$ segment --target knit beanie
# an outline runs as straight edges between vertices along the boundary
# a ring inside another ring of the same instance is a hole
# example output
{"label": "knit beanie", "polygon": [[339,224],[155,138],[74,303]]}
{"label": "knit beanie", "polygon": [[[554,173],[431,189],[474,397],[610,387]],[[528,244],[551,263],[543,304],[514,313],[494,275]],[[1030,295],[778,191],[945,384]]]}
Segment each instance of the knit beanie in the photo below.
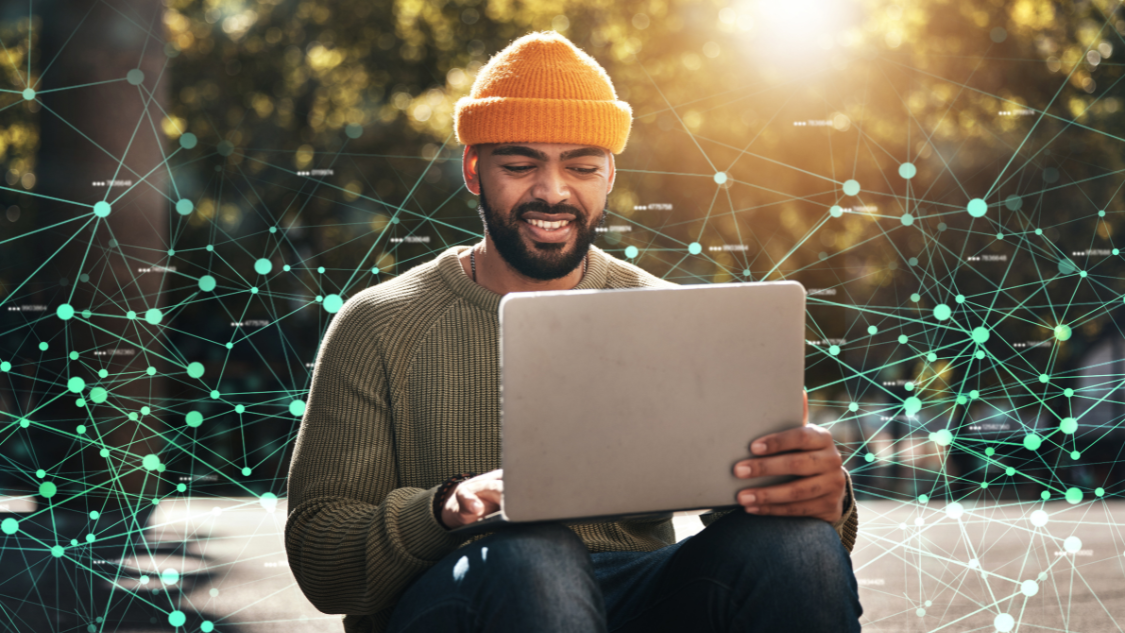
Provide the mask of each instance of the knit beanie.
{"label": "knit beanie", "polygon": [[631,126],[632,112],[628,103],[618,100],[609,76],[599,63],[557,32],[536,32],[523,36],[495,55],[481,69],[474,82],[469,96],[458,99],[454,109],[454,126],[458,141],[465,145],[498,143],[535,142],[599,146],[617,154],[623,152]]}

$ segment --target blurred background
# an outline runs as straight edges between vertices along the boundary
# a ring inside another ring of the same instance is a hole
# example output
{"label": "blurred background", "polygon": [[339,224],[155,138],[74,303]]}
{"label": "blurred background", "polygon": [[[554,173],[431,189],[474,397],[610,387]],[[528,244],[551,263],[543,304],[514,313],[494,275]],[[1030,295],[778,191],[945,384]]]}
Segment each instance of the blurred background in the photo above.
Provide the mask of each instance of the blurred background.
{"label": "blurred background", "polygon": [[[463,186],[451,110],[491,55],[530,30],[560,31],[603,64],[636,116],[597,246],[666,279],[685,284],[794,279],[808,288],[806,379],[813,421],[833,430],[862,502],[857,568],[872,630],[1039,630],[1119,630],[1125,561],[1120,506],[1125,409],[1125,269],[1114,236],[1122,216],[1125,11],[1118,2],[1029,0],[575,1],[38,0],[0,5],[0,506],[5,577],[0,579],[0,630],[223,629],[338,625],[303,602],[284,565],[280,539],[288,464],[321,335],[347,298],[481,235],[476,199]],[[285,594],[287,617],[246,617],[247,603],[268,614]],[[265,549],[221,548],[235,538]],[[262,572],[279,584],[262,594]]]}

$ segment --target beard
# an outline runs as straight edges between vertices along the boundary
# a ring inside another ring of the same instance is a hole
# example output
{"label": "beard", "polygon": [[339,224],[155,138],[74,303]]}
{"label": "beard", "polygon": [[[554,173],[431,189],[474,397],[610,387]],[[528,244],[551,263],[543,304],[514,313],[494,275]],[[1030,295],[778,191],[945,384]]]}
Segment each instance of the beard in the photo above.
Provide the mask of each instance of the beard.
{"label": "beard", "polygon": [[[489,206],[482,181],[480,185],[480,203],[478,211],[487,232],[501,257],[515,270],[526,277],[538,280],[547,281],[562,278],[571,272],[581,263],[597,236],[596,228],[601,226],[606,222],[607,211],[603,209],[597,222],[591,225],[586,214],[576,207],[563,203],[553,205],[540,201],[531,201],[518,205],[506,215]],[[573,248],[566,250],[567,243],[539,243],[525,239],[520,235],[519,224],[524,213],[531,211],[545,213],[567,213],[575,216],[574,225],[576,234]]]}

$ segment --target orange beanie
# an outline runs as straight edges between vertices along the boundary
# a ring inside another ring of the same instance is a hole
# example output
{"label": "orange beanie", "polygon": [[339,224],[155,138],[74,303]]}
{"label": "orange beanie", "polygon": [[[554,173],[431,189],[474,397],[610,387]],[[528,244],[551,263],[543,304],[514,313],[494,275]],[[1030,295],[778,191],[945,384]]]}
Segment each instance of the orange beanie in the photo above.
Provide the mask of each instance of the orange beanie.
{"label": "orange beanie", "polygon": [[632,113],[629,104],[618,100],[610,78],[598,62],[555,31],[526,34],[492,57],[476,77],[469,96],[459,99],[454,108],[454,126],[458,141],[465,145],[497,143],[532,142],[601,146],[615,154],[621,153],[626,145],[631,125]]}

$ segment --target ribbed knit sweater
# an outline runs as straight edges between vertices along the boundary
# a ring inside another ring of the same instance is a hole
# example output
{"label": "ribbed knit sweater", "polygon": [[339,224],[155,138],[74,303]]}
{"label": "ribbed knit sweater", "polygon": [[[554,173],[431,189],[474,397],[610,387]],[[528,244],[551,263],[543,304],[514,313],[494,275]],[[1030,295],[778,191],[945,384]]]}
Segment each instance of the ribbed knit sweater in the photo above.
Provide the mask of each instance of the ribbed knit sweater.
{"label": "ribbed knit sweater", "polygon": [[[393,279],[364,290],[347,300],[331,321],[317,354],[310,393],[290,465],[285,543],[291,570],[304,594],[321,612],[343,614],[346,632],[378,633],[384,630],[396,601],[409,584],[444,556],[473,539],[448,533],[431,511],[434,494],[444,480],[463,471],[483,473],[500,467],[498,312],[501,296],[470,280],[457,257],[468,246],[457,246]],[[668,519],[590,523],[571,526],[591,551],[651,551],[676,542],[672,522]],[[577,289],[625,288],[675,285],[591,247],[587,272]],[[854,544],[858,523],[849,477],[845,516],[834,525],[849,552]],[[722,515],[715,513],[702,516],[707,525]]]}

